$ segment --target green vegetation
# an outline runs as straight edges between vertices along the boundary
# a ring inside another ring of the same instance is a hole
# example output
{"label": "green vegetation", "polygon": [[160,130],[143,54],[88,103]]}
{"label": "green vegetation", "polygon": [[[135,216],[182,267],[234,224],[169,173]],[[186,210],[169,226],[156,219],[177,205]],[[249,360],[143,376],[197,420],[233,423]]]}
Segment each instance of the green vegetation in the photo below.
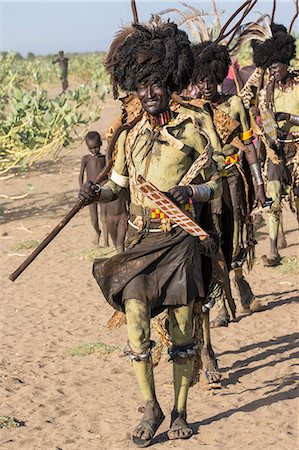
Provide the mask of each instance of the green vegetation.
{"label": "green vegetation", "polygon": [[121,348],[117,346],[105,344],[101,342],[97,343],[90,343],[82,344],[78,346],[68,350],[69,354],[72,356],[86,356],[92,354],[96,352],[102,354],[109,354],[121,350]]}
{"label": "green vegetation", "polygon": [[90,124],[99,119],[101,106],[108,91],[108,80],[105,74],[103,63],[103,55],[98,54],[86,55],[75,55],[70,58],[69,71],[70,84],[78,86],[75,90],[68,90],[65,94],[51,98],[49,88],[53,86],[60,90],[59,73],[57,67],[52,65],[50,57],[40,58],[19,59],[15,53],[0,54],[0,113],[1,117],[0,128],[0,175],[13,169],[19,171],[27,170],[34,163],[46,157],[56,160],[71,151],[80,144]]}
{"label": "green vegetation", "polygon": [[19,420],[12,416],[5,416],[0,415],[0,429],[3,428],[14,428],[18,427],[25,426],[25,422]]}
{"label": "green vegetation", "polygon": [[80,253],[79,255],[80,259],[89,260],[93,260],[97,258],[107,257],[111,257],[115,255],[117,253],[114,247],[112,248],[103,248],[91,249],[87,249]]}
{"label": "green vegetation", "polygon": [[35,248],[39,245],[39,241],[35,240],[24,240],[26,241],[22,241],[15,244],[12,250],[15,251],[23,250],[27,250]]}
{"label": "green vegetation", "polygon": [[276,270],[281,273],[285,274],[294,273],[299,273],[299,261],[297,257],[293,256],[294,257],[283,257],[279,266],[277,266]]}

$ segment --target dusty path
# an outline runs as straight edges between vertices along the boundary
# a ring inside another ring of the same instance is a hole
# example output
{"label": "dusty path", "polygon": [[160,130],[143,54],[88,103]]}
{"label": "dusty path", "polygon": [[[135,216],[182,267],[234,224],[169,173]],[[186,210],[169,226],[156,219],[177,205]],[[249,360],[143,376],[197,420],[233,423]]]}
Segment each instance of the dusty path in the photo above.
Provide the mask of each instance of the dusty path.
{"label": "dusty path", "polygon": [[[142,401],[135,383],[131,366],[117,351],[109,354],[97,352],[86,356],[71,356],[70,349],[77,350],[80,344],[102,343],[122,347],[127,339],[124,327],[112,333],[104,326],[113,311],[103,299],[91,275],[91,260],[85,258],[91,248],[92,231],[87,209],[80,212],[48,248],[14,284],[7,277],[22,261],[30,251],[22,248],[24,241],[41,240],[70,208],[76,199],[80,159],[85,152],[84,145],[58,165],[43,166],[19,178],[1,182],[0,192],[10,195],[24,193],[29,182],[34,188],[32,194],[21,201],[2,201],[0,234],[2,287],[1,292],[0,385],[1,397],[0,416],[9,415],[25,422],[26,426],[0,430],[0,448],[12,450],[119,450],[135,448],[130,441],[130,433],[140,415],[137,411]],[[282,273],[283,268],[265,269],[258,262],[248,277],[257,296],[265,306],[265,311],[251,315],[242,315],[226,329],[213,330],[212,337],[224,378],[224,387],[218,395],[211,396],[195,387],[190,391],[189,420],[198,433],[189,441],[167,441],[166,434],[169,418],[163,423],[152,449],[213,449],[294,450],[299,447],[296,432],[298,420],[298,407],[296,385],[298,378],[298,305],[298,274],[290,263],[284,266],[290,273]],[[156,370],[158,394],[167,417],[172,405],[172,390],[163,383],[171,378],[171,365],[163,360]],[[295,217],[287,210],[284,215],[289,247],[281,252],[283,256],[298,256],[298,247]],[[101,132],[116,115],[115,105],[110,101],[105,104],[105,112],[97,127]],[[258,257],[267,251],[266,230],[265,226],[259,234]]]}

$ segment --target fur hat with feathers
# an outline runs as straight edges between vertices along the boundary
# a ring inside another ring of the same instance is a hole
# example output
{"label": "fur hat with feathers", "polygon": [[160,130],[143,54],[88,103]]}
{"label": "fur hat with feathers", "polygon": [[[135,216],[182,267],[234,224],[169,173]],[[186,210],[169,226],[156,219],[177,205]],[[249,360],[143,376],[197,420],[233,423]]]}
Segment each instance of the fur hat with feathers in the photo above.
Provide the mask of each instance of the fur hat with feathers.
{"label": "fur hat with feathers", "polygon": [[272,38],[268,39],[261,43],[257,41],[252,41],[253,52],[253,56],[254,62],[256,66],[265,69],[269,67],[274,63],[278,62],[284,64],[289,65],[290,61],[295,57],[296,53],[295,39],[291,35],[287,33],[287,29],[282,25],[271,23]]}
{"label": "fur hat with feathers", "polygon": [[210,45],[213,43],[211,41],[207,41],[193,46],[193,50],[195,62],[192,80],[196,85],[200,80],[207,78],[216,83],[221,84],[228,74],[229,68],[231,64],[231,60],[229,54],[227,46],[223,45]]}
{"label": "fur hat with feathers", "polygon": [[181,91],[189,84],[192,74],[194,63],[193,55],[187,34],[183,31],[179,30],[176,24],[171,22],[162,22],[157,25],[133,24],[123,28],[118,32],[110,48],[105,62],[106,68],[111,77],[115,96],[117,95],[117,87],[119,86],[122,90],[132,92],[136,91],[137,87],[140,82],[149,80],[158,81],[162,84],[166,85],[170,92]]}

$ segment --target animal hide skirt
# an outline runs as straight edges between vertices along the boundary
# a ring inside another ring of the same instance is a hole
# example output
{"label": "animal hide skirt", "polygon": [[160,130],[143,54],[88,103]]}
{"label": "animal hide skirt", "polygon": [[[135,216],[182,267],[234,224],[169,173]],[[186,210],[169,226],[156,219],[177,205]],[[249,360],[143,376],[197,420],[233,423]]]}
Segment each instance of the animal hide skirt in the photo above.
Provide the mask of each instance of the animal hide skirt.
{"label": "animal hide skirt", "polygon": [[[202,245],[199,239],[188,234],[179,227],[174,228],[168,232],[139,232],[129,227],[129,239],[131,243],[125,251],[108,259],[95,259],[93,267],[93,274],[107,301],[117,310],[124,311],[124,300],[131,298],[138,299],[150,305],[153,317],[165,308],[172,306],[185,305],[195,299],[201,300],[205,297],[203,278]],[[204,257],[205,261],[209,258]]]}

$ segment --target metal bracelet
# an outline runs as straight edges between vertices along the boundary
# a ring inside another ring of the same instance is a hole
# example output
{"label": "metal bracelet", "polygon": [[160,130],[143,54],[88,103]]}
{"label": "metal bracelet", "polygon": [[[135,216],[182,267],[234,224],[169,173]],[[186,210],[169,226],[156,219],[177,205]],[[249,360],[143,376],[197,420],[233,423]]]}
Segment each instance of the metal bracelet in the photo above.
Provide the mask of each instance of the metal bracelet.
{"label": "metal bracelet", "polygon": [[259,163],[255,163],[251,165],[250,164],[250,168],[252,176],[254,179],[256,183],[257,186],[262,185],[264,184],[261,172],[261,169]]}
{"label": "metal bracelet", "polygon": [[142,353],[137,353],[133,350],[131,345],[129,341],[127,343],[124,349],[123,350],[123,356],[127,356],[132,361],[142,362],[143,361],[150,361],[151,357],[151,351],[154,346],[155,348],[155,341],[149,340],[148,344]]}
{"label": "metal bracelet", "polygon": [[204,184],[200,185],[189,185],[192,190],[192,198],[196,201],[202,202],[206,202],[210,199],[212,191],[210,187]]}
{"label": "metal bracelet", "polygon": [[297,115],[290,114],[289,122],[290,122],[294,125],[295,125],[299,126],[299,116]]}
{"label": "metal bracelet", "polygon": [[95,184],[95,188],[94,191],[97,195],[98,194],[101,192],[102,186],[98,185],[100,184]]}
{"label": "metal bracelet", "polygon": [[198,348],[199,348],[197,344],[191,343],[191,344],[179,346],[180,345],[173,345],[168,349],[169,361],[175,361],[177,357],[178,358],[185,359],[189,359],[193,357],[197,354]]}

